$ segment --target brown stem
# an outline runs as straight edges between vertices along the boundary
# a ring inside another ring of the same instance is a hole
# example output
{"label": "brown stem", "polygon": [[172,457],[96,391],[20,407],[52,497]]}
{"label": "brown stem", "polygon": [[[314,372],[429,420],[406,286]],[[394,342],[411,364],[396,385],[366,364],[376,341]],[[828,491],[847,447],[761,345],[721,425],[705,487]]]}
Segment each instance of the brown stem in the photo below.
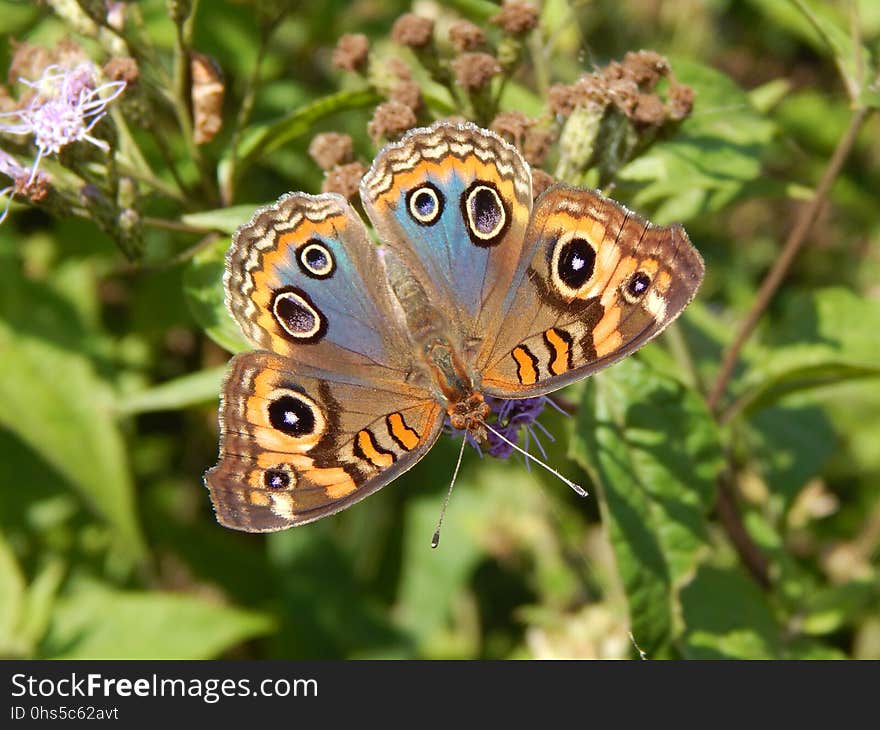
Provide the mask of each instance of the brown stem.
{"label": "brown stem", "polygon": [[830,190],[853,146],[860,131],[870,112],[869,108],[859,108],[853,114],[849,126],[837,146],[822,176],[812,199],[802,213],[787,239],[782,252],[763,281],[753,305],[740,326],[736,336],[724,356],[718,375],[706,401],[713,412],[717,412],[722,397],[735,369],[740,351],[753,332],[757,324],[776,292],[803,244],[829,194]]}
{"label": "brown stem", "polygon": [[[829,194],[832,186],[852,148],[861,129],[870,113],[868,108],[860,108],[854,112],[846,131],[839,141],[825,169],[812,199],[801,215],[788,237],[781,253],[762,283],[755,301],[725,354],[717,377],[707,398],[709,408],[717,418],[721,399],[733,374],[740,352],[778,289],[805,240]],[[766,589],[771,585],[768,562],[745,528],[736,503],[736,481],[733,468],[731,464],[719,477],[716,511],[722,526],[744,565],[759,585]]]}
{"label": "brown stem", "polygon": [[718,480],[718,492],[715,509],[722,527],[733,545],[742,563],[760,586],[766,590],[771,586],[768,561],[759,548],[752,539],[744,525],[736,503],[735,486],[735,477],[729,465],[726,470],[720,474]]}

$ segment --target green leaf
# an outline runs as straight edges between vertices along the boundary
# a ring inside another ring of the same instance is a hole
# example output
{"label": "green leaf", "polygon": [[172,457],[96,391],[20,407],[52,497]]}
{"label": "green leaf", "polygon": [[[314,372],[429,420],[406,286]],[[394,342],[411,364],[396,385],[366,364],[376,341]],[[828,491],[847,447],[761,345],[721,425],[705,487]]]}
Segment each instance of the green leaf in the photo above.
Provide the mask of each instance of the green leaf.
{"label": "green leaf", "polygon": [[667,650],[674,633],[675,591],[693,570],[707,539],[705,516],[714,499],[714,480],[723,463],[718,431],[701,397],[675,380],[651,370],[637,359],[631,358],[589,380],[571,444],[571,455],[589,471],[600,490],[602,515],[611,540],[629,604],[633,633],[640,646],[652,656]]}
{"label": "green leaf", "polygon": [[779,625],[764,593],[737,569],[705,565],[700,567],[694,579],[681,593],[682,613],[686,629],[682,644],[682,651],[685,657],[693,659],[828,659],[844,658],[842,652],[803,636],[792,636]]}
{"label": "green leaf", "polygon": [[859,296],[845,288],[829,288],[797,296],[792,302],[783,320],[774,326],[766,343],[750,347],[746,352],[749,365],[741,382],[736,389],[738,395],[728,414],[748,415],[776,403],[787,395],[849,380],[879,377],[880,371],[880,301]]}
{"label": "green leaf", "polygon": [[283,622],[272,643],[270,656],[280,658],[295,656],[302,658],[353,657],[411,657],[411,643],[406,635],[393,625],[386,605],[379,605],[371,591],[372,587],[359,579],[354,570],[354,560],[340,548],[340,540],[333,538],[333,531],[339,527],[335,521],[325,520],[315,525],[273,534],[268,539],[269,560],[276,571],[278,597],[282,605],[281,618]]}
{"label": "green leaf", "polygon": [[[229,235],[233,234],[238,227],[248,222],[260,206],[259,204],[243,204],[223,208],[187,214],[182,216],[181,221],[194,227],[214,230]],[[228,249],[229,241],[224,242]]]}
{"label": "green leaf", "polygon": [[21,638],[30,649],[39,645],[50,625],[57,595],[65,574],[65,565],[60,559],[52,558],[45,565],[36,576],[28,587],[23,615],[18,631]]}
{"label": "green leaf", "polygon": [[816,635],[834,632],[854,623],[876,606],[880,600],[880,584],[876,581],[860,580],[825,588],[811,595],[807,602],[806,610],[800,622],[801,630],[808,634]]}
{"label": "green leaf", "polygon": [[772,493],[782,499],[783,507],[787,506],[809,479],[819,474],[821,469],[833,455],[837,447],[837,439],[828,417],[823,409],[810,405],[789,405],[785,407],[772,407],[756,413],[749,421],[749,454],[756,462],[760,472]]}
{"label": "green leaf", "polygon": [[252,126],[244,132],[238,152],[240,159],[239,172],[243,171],[246,166],[269,155],[274,151],[312,130],[319,121],[338,113],[374,106],[382,99],[370,88],[352,89],[329,95],[307,104],[272,122]]}
{"label": "green leaf", "polygon": [[442,498],[439,492],[407,501],[400,584],[397,616],[400,624],[416,637],[422,648],[433,646],[433,652],[440,651],[441,640],[447,628],[451,609],[467,587],[468,580],[484,552],[480,542],[480,526],[490,515],[492,481],[497,486],[499,478],[505,480],[510,492],[515,493],[524,485],[514,476],[516,484],[510,485],[511,472],[497,466],[493,469],[489,464],[480,464],[479,486],[466,478],[457,487],[444,520],[439,547],[434,551],[429,545],[437,524]]}
{"label": "green leaf", "polygon": [[749,91],[748,95],[751,102],[758,111],[766,114],[771,110],[783,99],[787,96],[792,89],[792,82],[784,78],[777,78]]}
{"label": "green leaf", "polygon": [[140,413],[170,410],[177,410],[216,401],[222,387],[223,379],[226,369],[225,365],[184,375],[156,386],[121,397],[117,400],[116,409],[121,414],[130,415]]}
{"label": "green leaf", "polygon": [[682,124],[671,139],[657,143],[618,172],[618,181],[636,187],[631,203],[638,208],[655,207],[652,219],[659,223],[688,220],[703,212],[719,210],[738,197],[753,193],[748,184],[762,176],[761,154],[776,132],[776,126],[756,110],[747,94],[722,72],[684,59],[674,59],[672,64],[677,80],[695,89],[694,111]]}
{"label": "green leaf", "polygon": [[26,582],[14,553],[2,534],[0,532],[0,657],[20,654],[22,648],[17,629],[22,618],[25,605]]}
{"label": "green leaf", "polygon": [[682,644],[682,650],[686,657],[697,659],[767,659],[780,657],[782,650],[778,627],[764,595],[756,585],[737,570],[702,565],[693,581],[681,591],[682,614],[686,629]]}
{"label": "green leaf", "polygon": [[807,20],[832,56],[852,97],[858,96],[867,73],[871,73],[870,55],[866,49],[859,44],[859,39],[853,39],[847,29],[849,25],[834,6],[826,2],[817,2],[813,0],[789,0]]}
{"label": "green leaf", "polygon": [[234,353],[251,349],[241,334],[240,330],[225,306],[224,297],[223,277],[225,270],[225,257],[229,244],[226,240],[220,240],[214,245],[198,253],[189,264],[184,275],[184,288],[188,303],[195,319],[215,342],[225,349]]}
{"label": "green leaf", "polygon": [[71,594],[59,600],[48,635],[40,651],[45,658],[84,659],[205,659],[214,658],[244,641],[270,632],[273,628],[273,621],[264,614],[225,605],[209,600],[188,595],[140,591],[116,591],[88,581],[75,585]]}
{"label": "green leaf", "polygon": [[135,507],[134,490],[121,431],[114,417],[114,398],[110,387],[98,375],[92,361],[82,352],[85,333],[76,341],[76,334],[83,326],[70,314],[74,307],[61,296],[16,274],[17,266],[5,259],[0,265],[0,302],[6,317],[0,324],[0,424],[22,440],[77,489],[91,507],[112,525],[118,538],[131,558],[141,557],[145,549]]}

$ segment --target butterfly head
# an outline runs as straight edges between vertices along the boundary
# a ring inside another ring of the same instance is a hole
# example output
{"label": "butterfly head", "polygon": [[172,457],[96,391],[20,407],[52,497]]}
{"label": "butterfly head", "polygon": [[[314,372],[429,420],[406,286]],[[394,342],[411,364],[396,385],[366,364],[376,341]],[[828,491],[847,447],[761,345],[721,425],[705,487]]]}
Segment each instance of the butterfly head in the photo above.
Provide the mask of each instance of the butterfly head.
{"label": "butterfly head", "polygon": [[486,419],[491,411],[490,406],[485,401],[482,395],[478,393],[474,393],[466,398],[450,405],[447,412],[452,426],[455,430],[465,431],[473,437],[477,443],[483,443],[487,440]]}

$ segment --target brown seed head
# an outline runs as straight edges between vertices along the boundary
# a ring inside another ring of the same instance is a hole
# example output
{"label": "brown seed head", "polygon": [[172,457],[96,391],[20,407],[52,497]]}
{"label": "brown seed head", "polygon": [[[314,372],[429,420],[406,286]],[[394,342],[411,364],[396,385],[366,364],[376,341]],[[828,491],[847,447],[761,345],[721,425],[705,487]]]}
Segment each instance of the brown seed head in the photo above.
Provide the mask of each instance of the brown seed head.
{"label": "brown seed head", "polygon": [[137,62],[134,58],[128,57],[116,57],[110,59],[103,67],[103,73],[109,80],[116,81],[125,81],[127,87],[134,85],[139,80],[139,67]]}
{"label": "brown seed head", "polygon": [[506,32],[512,35],[523,35],[538,26],[538,10],[529,3],[521,2],[506,2],[499,13],[490,18],[490,22],[500,27]]}
{"label": "brown seed head", "polygon": [[533,200],[535,200],[547,189],[556,182],[555,178],[545,171],[539,168],[532,168],[532,190]]}
{"label": "brown seed head", "polygon": [[660,126],[666,121],[667,117],[665,106],[659,97],[654,94],[640,94],[637,98],[629,118],[637,125],[640,126]]}
{"label": "brown seed head", "polygon": [[501,72],[501,67],[497,60],[489,54],[480,52],[469,52],[462,54],[453,61],[451,65],[457,81],[461,86],[470,91],[484,87],[493,77]]}
{"label": "brown seed head", "polygon": [[343,164],[351,161],[353,156],[353,142],[350,136],[334,132],[328,132],[316,135],[309,144],[308,152],[321,169],[326,171]]}
{"label": "brown seed head", "polygon": [[527,130],[535,123],[524,114],[518,111],[508,111],[499,113],[491,123],[490,129],[506,139],[517,147],[521,147]]}
{"label": "brown seed head", "polygon": [[550,86],[548,93],[548,105],[551,112],[557,116],[568,117],[581,102],[583,99],[583,94],[576,84],[569,85],[560,83],[557,83]]}
{"label": "brown seed head", "polygon": [[416,116],[411,108],[397,101],[387,101],[377,107],[371,120],[368,125],[368,134],[377,145],[382,138],[394,139],[416,125]]}
{"label": "brown seed head", "polygon": [[522,153],[529,164],[535,166],[543,164],[552,145],[555,139],[555,134],[550,130],[539,128],[531,128],[526,133],[521,148]]}
{"label": "brown seed head", "polygon": [[641,87],[646,90],[653,89],[661,78],[668,75],[670,69],[668,60],[656,51],[642,50],[637,52],[628,52],[624,57],[622,65],[630,77]]}
{"label": "brown seed head", "polygon": [[394,41],[402,45],[416,49],[423,48],[432,42],[434,25],[432,20],[410,13],[406,13],[396,20],[392,27],[391,36]]}
{"label": "brown seed head", "polygon": [[401,103],[413,110],[417,111],[421,105],[421,94],[419,85],[412,81],[401,81],[391,90],[390,99]]}
{"label": "brown seed head", "polygon": [[668,106],[668,115],[671,120],[680,121],[690,115],[694,102],[694,91],[690,86],[676,84],[670,88]]}
{"label": "brown seed head", "polygon": [[332,55],[332,62],[335,67],[351,72],[356,72],[361,70],[366,66],[369,49],[369,41],[367,36],[363,34],[344,34],[339,39]]}
{"label": "brown seed head", "polygon": [[360,182],[366,171],[366,167],[360,162],[356,161],[343,165],[337,166],[326,172],[322,185],[322,192],[331,192],[340,194],[348,200],[353,199],[358,193]]}
{"label": "brown seed head", "polygon": [[486,40],[484,31],[478,26],[466,20],[460,20],[452,24],[449,29],[449,39],[453,46],[460,52],[471,51],[483,45]]}

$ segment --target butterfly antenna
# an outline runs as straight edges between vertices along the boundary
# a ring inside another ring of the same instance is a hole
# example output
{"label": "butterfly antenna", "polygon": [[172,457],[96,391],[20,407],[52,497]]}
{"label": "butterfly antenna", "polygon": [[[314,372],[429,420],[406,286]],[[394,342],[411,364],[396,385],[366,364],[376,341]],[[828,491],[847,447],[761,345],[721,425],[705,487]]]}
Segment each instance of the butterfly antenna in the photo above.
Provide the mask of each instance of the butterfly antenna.
{"label": "butterfly antenna", "polygon": [[445,498],[442,506],[440,515],[436,529],[432,538],[431,545],[432,548],[438,548],[440,537],[440,532],[445,514],[448,506],[453,489],[462,461],[463,455],[467,441],[467,435],[465,434],[462,439],[462,445],[458,457],[455,469]]}
{"label": "butterfly antenna", "polygon": [[530,459],[554,475],[566,484],[580,496],[584,497],[588,495],[587,491],[582,487],[563,476],[559,472],[517,445],[491,426],[484,423],[485,428],[515,450],[522,454],[528,459]]}

